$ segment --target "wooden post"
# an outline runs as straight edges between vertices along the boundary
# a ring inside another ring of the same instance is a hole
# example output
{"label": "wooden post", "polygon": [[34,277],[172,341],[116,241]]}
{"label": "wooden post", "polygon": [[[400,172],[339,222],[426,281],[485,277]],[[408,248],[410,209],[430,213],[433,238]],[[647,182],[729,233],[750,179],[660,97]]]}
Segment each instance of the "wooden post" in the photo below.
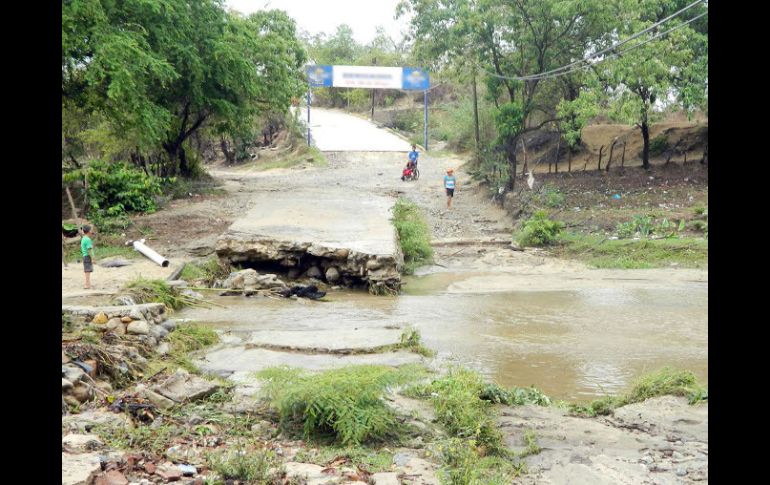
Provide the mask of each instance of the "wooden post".
{"label": "wooden post", "polygon": [[603,144],[600,148],[597,171],[598,170],[601,171],[601,162],[602,158],[603,150],[605,147]]}
{"label": "wooden post", "polygon": [[571,173],[571,164],[572,152],[571,147],[568,147],[568,173]]}
{"label": "wooden post", "polygon": [[609,158],[605,169],[607,173],[609,171],[612,160],[613,155],[614,147],[617,142],[617,136],[613,141],[610,148]]}
{"label": "wooden post", "polygon": [[523,137],[522,138],[522,144],[524,159],[522,174],[523,175],[527,172],[528,168],[528,161],[526,147],[525,141]]}
{"label": "wooden post", "polygon": [[[555,173],[558,173],[558,167],[560,150],[561,138],[560,132],[557,143],[557,146],[554,163]],[[550,171],[550,164],[549,166],[549,173]]]}

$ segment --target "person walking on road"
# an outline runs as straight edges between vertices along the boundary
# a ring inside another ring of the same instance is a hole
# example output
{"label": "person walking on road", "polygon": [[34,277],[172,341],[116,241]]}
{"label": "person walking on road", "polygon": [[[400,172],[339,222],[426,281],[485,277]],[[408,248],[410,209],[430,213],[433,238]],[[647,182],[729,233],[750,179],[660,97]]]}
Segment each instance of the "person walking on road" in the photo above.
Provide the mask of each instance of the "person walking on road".
{"label": "person walking on road", "polygon": [[454,193],[456,186],[456,179],[453,174],[453,169],[448,167],[447,174],[444,178],[444,186],[446,191],[447,197],[447,209],[451,208],[451,204]]}

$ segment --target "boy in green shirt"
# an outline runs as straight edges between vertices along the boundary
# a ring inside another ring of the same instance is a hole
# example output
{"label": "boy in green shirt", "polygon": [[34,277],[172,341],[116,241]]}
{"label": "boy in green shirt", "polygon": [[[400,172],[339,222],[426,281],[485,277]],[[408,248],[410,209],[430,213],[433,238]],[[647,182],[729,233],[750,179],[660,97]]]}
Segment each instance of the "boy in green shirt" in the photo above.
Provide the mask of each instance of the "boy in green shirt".
{"label": "boy in green shirt", "polygon": [[90,275],[93,270],[93,263],[94,247],[92,239],[93,233],[92,227],[86,224],[83,228],[84,234],[81,240],[81,251],[83,258],[85,281],[84,289],[90,289]]}

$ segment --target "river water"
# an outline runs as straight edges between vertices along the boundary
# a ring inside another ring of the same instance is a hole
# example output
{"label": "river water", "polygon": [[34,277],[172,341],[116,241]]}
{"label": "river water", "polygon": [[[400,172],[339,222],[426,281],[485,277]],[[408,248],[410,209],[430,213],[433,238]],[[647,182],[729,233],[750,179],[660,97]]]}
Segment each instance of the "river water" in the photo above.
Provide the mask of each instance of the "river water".
{"label": "river water", "polygon": [[681,282],[675,285],[610,286],[552,291],[467,291],[461,283],[483,279],[484,275],[444,274],[407,278],[404,294],[397,297],[378,297],[355,291],[332,292],[322,301],[227,297],[216,297],[215,301],[226,308],[184,310],[178,316],[212,324],[218,329],[246,339],[251,331],[288,330],[320,330],[351,329],[361,330],[413,326],[420,330],[425,345],[437,351],[439,358],[471,366],[501,385],[535,386],[554,398],[579,402],[626,391],[638,376],[665,366],[691,370],[706,384],[708,380],[708,282]]}

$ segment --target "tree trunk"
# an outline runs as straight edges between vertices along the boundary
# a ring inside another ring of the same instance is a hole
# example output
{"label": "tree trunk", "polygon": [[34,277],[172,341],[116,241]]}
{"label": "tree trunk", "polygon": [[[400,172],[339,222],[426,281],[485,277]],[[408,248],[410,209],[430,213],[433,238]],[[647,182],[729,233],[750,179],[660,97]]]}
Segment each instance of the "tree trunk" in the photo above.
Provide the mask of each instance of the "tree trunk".
{"label": "tree trunk", "polygon": [[703,155],[701,160],[700,163],[704,165],[705,165],[709,162],[707,161],[708,153],[708,145],[706,145],[704,149]]}
{"label": "tree trunk", "polygon": [[603,150],[605,147],[603,144],[600,148],[599,156],[598,161],[598,165],[597,170],[600,171],[601,169],[601,164],[603,152]]}
{"label": "tree trunk", "polygon": [[88,193],[89,188],[88,179],[88,167],[86,166],[84,173],[84,208],[82,212],[87,219],[89,211],[88,210],[89,206]]}
{"label": "tree trunk", "polygon": [[78,213],[70,190],[68,186],[65,186],[65,190],[70,206],[72,214],[73,219],[78,220]]}
{"label": "tree trunk", "polygon": [[641,128],[643,139],[643,169],[650,169],[649,158],[649,146],[650,142],[649,135],[649,129],[648,125],[646,121],[641,124]]}
{"label": "tree trunk", "polygon": [[509,177],[507,187],[510,191],[513,191],[515,187],[516,176],[517,162],[515,149],[516,141],[510,142],[506,148],[506,154],[508,159],[509,171]]}
{"label": "tree trunk", "polygon": [[223,153],[225,157],[227,164],[233,164],[235,160],[234,152],[230,151],[228,144],[224,136],[222,136],[220,142],[220,146]]}
{"label": "tree trunk", "polygon": [[572,147],[568,147],[568,173],[571,173],[571,167],[572,151]]}
{"label": "tree trunk", "polygon": [[478,152],[480,145],[479,119],[478,111],[477,97],[476,74],[474,70],[472,82],[473,105],[474,117],[474,127],[475,141],[476,151]]}
{"label": "tree trunk", "polygon": [[524,139],[522,137],[522,145],[524,160],[522,172],[522,176],[523,175],[528,171],[528,162],[526,146]]}
{"label": "tree trunk", "polygon": [[[560,134],[557,142],[557,146],[554,163],[555,173],[558,173],[558,167],[560,150],[561,138]],[[550,171],[550,164],[549,166],[549,173]]]}

